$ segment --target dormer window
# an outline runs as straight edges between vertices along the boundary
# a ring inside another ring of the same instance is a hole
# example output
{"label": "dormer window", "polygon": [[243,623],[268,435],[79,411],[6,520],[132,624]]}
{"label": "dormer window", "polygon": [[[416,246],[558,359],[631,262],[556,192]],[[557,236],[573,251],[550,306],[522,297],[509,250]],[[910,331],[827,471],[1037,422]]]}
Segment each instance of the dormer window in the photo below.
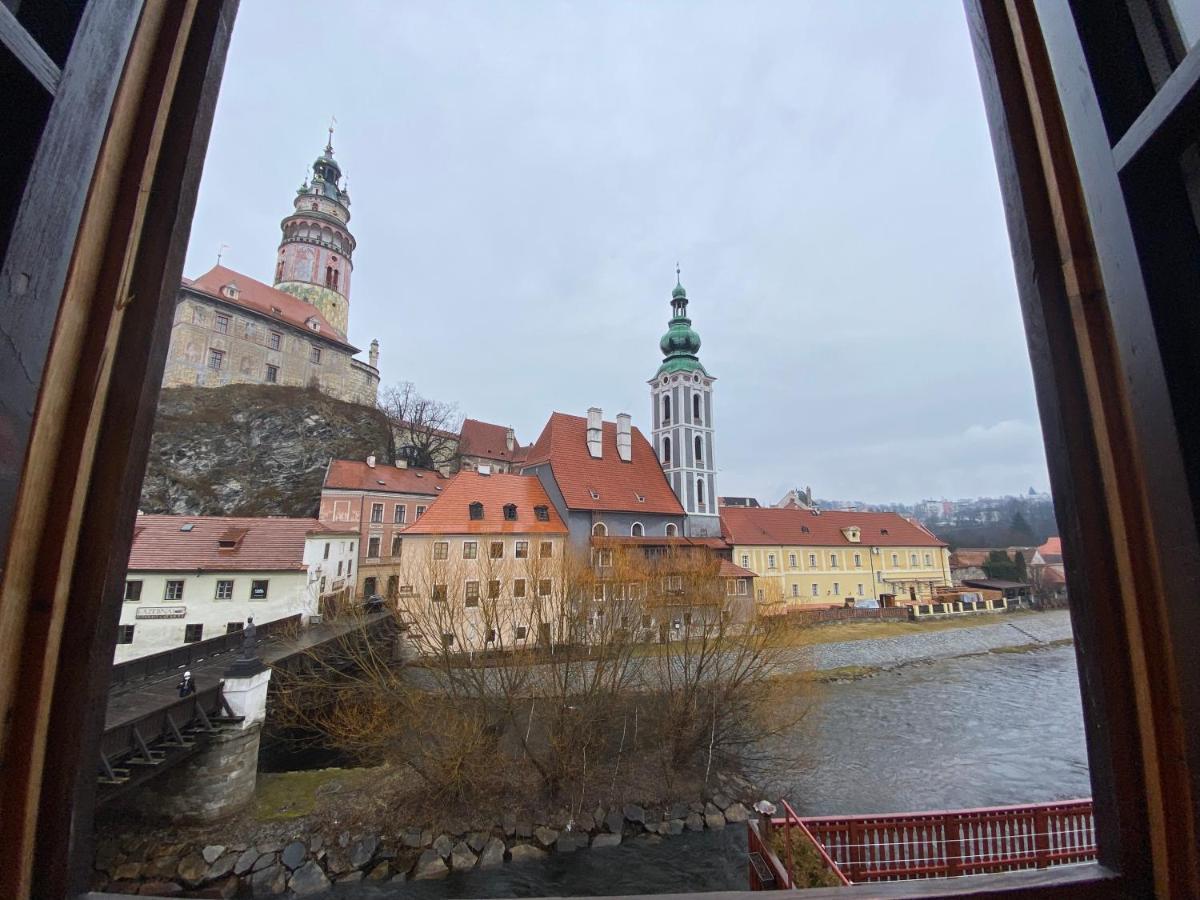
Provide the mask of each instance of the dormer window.
{"label": "dormer window", "polygon": [[843,534],[847,541],[854,543],[858,543],[860,540],[860,530],[858,527],[850,526],[845,528],[841,529]]}
{"label": "dormer window", "polygon": [[277,306],[272,306],[271,309],[272,314],[278,316],[282,316],[282,309]]}
{"label": "dormer window", "polygon": [[320,332],[320,324],[318,319],[314,316],[310,316],[305,322],[306,326],[311,330],[315,332]]}
{"label": "dormer window", "polygon": [[469,505],[469,518],[476,521],[484,519],[484,508],[481,502],[476,501]]}
{"label": "dormer window", "polygon": [[646,500],[645,496],[639,493],[635,492],[635,497],[638,503],[645,503]]}
{"label": "dormer window", "polygon": [[600,497],[599,493],[594,489],[589,489],[590,496],[594,500],[598,500]]}
{"label": "dormer window", "polygon": [[885,528],[884,528],[880,531],[881,535],[887,535],[889,534],[889,530]]}
{"label": "dormer window", "polygon": [[238,299],[239,295],[239,290],[235,283],[230,283],[222,286],[221,291],[222,295],[230,299]]}
{"label": "dormer window", "polygon": [[539,521],[547,522],[549,519],[548,507],[544,505],[534,506],[535,518]]}
{"label": "dormer window", "polygon": [[503,513],[505,521],[515,521],[517,518],[517,508],[515,504],[506,504],[503,508]]}
{"label": "dormer window", "polygon": [[801,528],[801,532],[804,533],[810,533],[810,528],[806,525],[802,525]]}

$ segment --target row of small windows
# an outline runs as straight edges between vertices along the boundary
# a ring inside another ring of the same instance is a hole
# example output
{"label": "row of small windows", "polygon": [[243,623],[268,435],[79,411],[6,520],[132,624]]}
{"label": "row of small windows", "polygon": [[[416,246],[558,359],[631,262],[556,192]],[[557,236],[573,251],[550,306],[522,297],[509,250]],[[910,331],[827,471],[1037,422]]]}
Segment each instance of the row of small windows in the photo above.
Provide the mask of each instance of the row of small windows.
{"label": "row of small windows", "polygon": [[[233,318],[230,314],[214,313],[213,329],[217,334],[229,335]],[[266,345],[270,350],[280,350],[282,346],[282,333],[274,330],[267,330]],[[249,340],[257,340],[258,328],[254,322],[248,320],[243,323],[243,336]],[[204,326],[206,321],[205,310],[195,307],[192,314],[193,324]]]}
{"label": "row of small windows", "polygon": [[[606,524],[602,522],[598,522],[593,525],[592,532],[592,536],[597,537],[608,537],[608,528]],[[634,537],[641,537],[645,536],[645,530],[644,525],[640,522],[634,522],[630,527],[630,535]],[[677,536],[678,530],[676,523],[667,523],[664,530],[665,536],[672,537]]]}
{"label": "row of small windows", "polygon": [[[836,553],[830,553],[829,558],[829,568],[836,569],[840,567],[840,556]],[[767,553],[767,569],[777,569],[776,554]],[[797,555],[793,553],[788,555],[788,563],[790,569],[798,568]],[[853,567],[862,568],[862,553],[853,553]],[[816,554],[810,553],[808,557],[808,568],[816,568],[818,564]],[[918,567],[918,553],[909,553],[909,567]],[[923,558],[925,567],[931,567],[933,563],[931,553],[924,553]],[[891,557],[891,566],[896,567],[900,566],[899,554],[892,552]],[[748,554],[742,554],[742,566],[749,567],[750,558]]]}
{"label": "row of small windows", "polygon": [[[471,520],[484,520],[484,505],[477,500],[469,505],[469,516]],[[517,505],[512,503],[503,505],[503,518],[508,521],[514,521],[518,520]],[[536,521],[549,522],[549,511],[546,505],[536,505],[534,510]]]}
{"label": "row of small windows", "polygon": [[[226,351],[214,348],[210,348],[207,362],[208,368],[217,371],[221,370],[225,367]],[[274,365],[266,365],[266,382],[275,384],[278,380],[279,367]],[[310,362],[319,365],[321,361],[321,349],[313,346],[310,350]]]}
{"label": "row of small windows", "polygon": [[[841,596],[840,582],[833,582],[830,592],[833,596]],[[820,597],[820,586],[814,582],[811,586],[811,597]],[[799,585],[794,583],[791,587],[791,597],[799,597]],[[860,597],[865,595],[863,583],[858,583],[856,593]]]}
{"label": "row of small windows", "polygon": [[[481,582],[477,580],[466,580],[464,584],[463,599],[465,608],[479,607]],[[529,584],[526,578],[515,578],[512,583],[512,599],[523,599],[529,596]],[[449,600],[448,584],[433,584],[431,598],[433,602],[443,603]],[[487,582],[487,599],[500,599],[502,592],[503,582],[499,579],[492,579]],[[549,597],[552,593],[552,579],[538,579],[536,585],[537,597]]]}
{"label": "row of small windows", "polygon": [[[165,582],[163,600],[168,601],[180,601],[184,599],[185,580],[179,579],[172,579]],[[234,599],[235,579],[220,579],[216,581],[213,600],[230,600]],[[248,600],[264,600],[268,599],[269,579],[253,579],[250,583]],[[125,585],[124,600],[128,602],[138,602],[142,599],[143,580],[126,580]]]}
{"label": "row of small windows", "polygon": [[[671,397],[669,393],[662,394],[662,424],[667,425],[671,424]],[[699,424],[701,421],[701,397],[699,393],[693,393],[692,398],[693,422]]]}
{"label": "row of small windows", "polygon": [[[479,558],[479,541],[462,541],[462,559],[473,560]],[[433,560],[445,560],[449,558],[449,541],[434,541],[432,549]],[[488,545],[488,559],[503,559],[505,554],[505,543],[501,541],[490,541]],[[515,541],[513,549],[514,559],[528,559],[530,554],[530,541]],[[539,558],[552,558],[554,554],[554,545],[552,541],[540,541],[538,549]],[[398,547],[394,540],[393,547]],[[398,551],[392,555],[400,555]]]}
{"label": "row of small windows", "polygon": [[[203,624],[198,622],[193,624],[185,624],[182,643],[188,644],[203,641]],[[123,624],[118,626],[117,639],[116,644],[130,644],[134,642],[135,624]],[[244,623],[240,621],[226,623],[226,634],[232,634],[242,631],[244,627]]]}
{"label": "row of small windows", "polygon": [[[288,226],[284,231],[285,240],[296,240],[319,241],[340,251],[344,250],[341,235],[335,230],[322,226],[301,221]],[[311,207],[314,211],[319,207],[312,203]],[[281,275],[277,274],[276,282],[281,280]]]}
{"label": "row of small windows", "polygon": [[[370,521],[373,525],[383,523],[385,507],[383,502],[372,503]],[[396,503],[393,509],[393,524],[406,524],[407,508],[406,504]],[[427,509],[426,505],[417,505],[415,509],[415,518],[419,519]]]}

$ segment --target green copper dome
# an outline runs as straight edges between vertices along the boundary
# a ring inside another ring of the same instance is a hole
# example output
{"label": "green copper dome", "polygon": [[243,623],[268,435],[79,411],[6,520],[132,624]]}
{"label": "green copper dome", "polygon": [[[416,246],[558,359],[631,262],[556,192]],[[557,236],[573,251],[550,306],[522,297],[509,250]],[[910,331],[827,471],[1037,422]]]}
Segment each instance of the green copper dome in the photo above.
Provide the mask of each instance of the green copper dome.
{"label": "green copper dome", "polygon": [[687,315],[688,302],[686,292],[678,278],[679,272],[677,267],[677,283],[672,292],[672,302],[673,314],[667,331],[660,340],[660,349],[664,356],[664,360],[655,377],[668,373],[697,371],[707,375],[697,355],[701,345],[701,337],[692,327],[691,319]]}

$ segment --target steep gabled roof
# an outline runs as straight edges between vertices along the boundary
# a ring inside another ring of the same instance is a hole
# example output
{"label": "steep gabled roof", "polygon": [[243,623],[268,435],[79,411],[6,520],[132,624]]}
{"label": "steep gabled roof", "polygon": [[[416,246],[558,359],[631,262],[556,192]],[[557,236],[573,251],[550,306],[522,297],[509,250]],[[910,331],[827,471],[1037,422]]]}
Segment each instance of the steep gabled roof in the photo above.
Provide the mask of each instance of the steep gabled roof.
{"label": "steep gabled roof", "polygon": [[[817,546],[947,546],[944,542],[923,527],[895,513],[877,512],[814,511],[790,508],[757,508],[725,507],[720,510],[723,534],[729,542],[736,545]],[[842,530],[854,527],[860,529],[860,539],[857,543],[850,540]]]}
{"label": "steep gabled roof", "polygon": [[[182,280],[186,288],[208,295],[224,303],[243,308],[322,338],[355,354],[359,351],[343,339],[316,307],[290,294],[223,266],[217,265],[194,280]],[[239,291],[237,298],[231,298],[222,292],[222,288],[232,282]],[[320,327],[316,333],[306,323],[313,318]]]}
{"label": "steep gabled roof", "polygon": [[450,479],[444,478],[438,471],[413,467],[403,468],[377,462],[373,467],[360,460],[332,460],[327,471],[323,488],[331,490],[351,490],[381,493],[397,493],[436,496],[442,493]]}
{"label": "steep gabled roof", "polygon": [[587,445],[587,418],[557,412],[552,414],[538,439],[530,448],[524,464],[526,468],[548,462],[568,509],[638,512],[683,516],[685,512],[669,483],[651,445],[636,426],[631,429],[631,461],[625,463],[617,454],[616,423],[605,421],[602,428],[602,456],[598,459],[590,456]]}
{"label": "steep gabled roof", "polygon": [[[261,518],[158,515],[141,515],[136,519],[135,534],[128,566],[129,570],[186,571],[276,571],[304,569],[303,555],[306,535],[332,533],[329,527],[312,518],[265,517]],[[234,540],[236,546],[221,548],[221,542],[229,543]]]}
{"label": "steep gabled roof", "polygon": [[[536,477],[512,474],[483,475],[476,472],[464,471],[453,478],[442,493],[422,516],[402,531],[404,535],[433,534],[566,534],[568,530]],[[469,516],[472,503],[482,504],[482,518],[473,519]],[[505,519],[504,507],[510,504],[515,507],[516,519]],[[546,507],[546,521],[537,519],[536,507]]]}
{"label": "steep gabled roof", "polygon": [[509,429],[504,426],[467,418],[463,421],[458,438],[458,454],[510,462],[517,461],[523,454],[523,449],[515,439],[512,451],[507,449],[507,437]]}

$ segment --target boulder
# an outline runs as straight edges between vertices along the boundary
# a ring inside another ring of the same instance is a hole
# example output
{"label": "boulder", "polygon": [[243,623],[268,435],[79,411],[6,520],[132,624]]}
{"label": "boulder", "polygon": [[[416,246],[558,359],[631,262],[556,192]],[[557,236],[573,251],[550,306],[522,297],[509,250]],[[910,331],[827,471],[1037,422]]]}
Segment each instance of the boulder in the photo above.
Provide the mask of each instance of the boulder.
{"label": "boulder", "polygon": [[685,826],[688,831],[703,831],[705,823],[703,818],[698,812],[690,812],[685,821]]}
{"label": "boulder", "polygon": [[658,834],[664,836],[670,834],[670,827],[668,821],[663,821],[654,826],[653,831]]}
{"label": "boulder", "polygon": [[276,853],[271,852],[269,853],[262,853],[255,862],[251,870],[253,872],[257,872],[270,866],[276,862]]}
{"label": "boulder", "polygon": [[421,829],[408,829],[403,835],[401,839],[404,846],[414,849],[420,848],[424,846],[423,835]]}
{"label": "boulder", "polygon": [[748,812],[744,806],[740,803],[731,803],[724,811],[724,817],[728,823],[739,823],[746,822],[749,817]]}
{"label": "boulder", "polygon": [[552,846],[558,838],[559,832],[556,830],[546,826],[540,826],[534,830],[534,835],[539,843],[546,847]]}
{"label": "boulder", "polygon": [[489,837],[485,832],[472,832],[465,841],[472,851],[476,853],[480,853],[486,845]]}
{"label": "boulder", "polygon": [[[179,861],[175,856],[166,856],[158,858],[146,865],[143,875],[147,879],[160,881],[174,879]],[[234,858],[235,863],[237,858],[236,854],[227,854]],[[208,877],[215,877],[210,875]]]}
{"label": "boulder", "polygon": [[324,845],[324,840],[323,836],[319,834],[315,834],[310,838],[309,845],[309,850],[314,856],[320,853]]}
{"label": "boulder", "polygon": [[519,839],[530,839],[533,835],[533,824],[527,821],[522,821],[517,823],[515,830],[515,837]]}
{"label": "boulder", "polygon": [[608,813],[604,818],[604,823],[609,832],[617,834],[622,834],[625,819],[623,814],[620,811],[614,810]]}
{"label": "boulder", "polygon": [[478,859],[476,855],[465,842],[460,841],[454,847],[450,855],[451,864],[454,869],[468,869],[474,867]]}
{"label": "boulder", "polygon": [[723,815],[719,812],[714,814],[709,814],[704,817],[706,827],[710,829],[719,829],[725,827],[726,821]]}
{"label": "boulder", "polygon": [[177,877],[190,887],[198,887],[204,879],[208,866],[201,855],[197,853],[190,853],[180,861],[176,871]]}
{"label": "boulder", "polygon": [[683,818],[672,818],[667,823],[669,835],[679,835],[684,831],[685,825]]}
{"label": "boulder", "polygon": [[348,857],[344,851],[335,847],[331,847],[326,851],[325,866],[326,870],[332,874],[338,875],[346,873],[352,869]]}
{"label": "boulder", "polygon": [[444,859],[448,858],[453,850],[455,843],[451,837],[445,834],[441,834],[437,839],[433,841],[432,848],[440,857]]}
{"label": "boulder", "polygon": [[382,861],[375,865],[367,876],[367,880],[380,882],[387,881],[390,877],[392,873],[391,866],[387,861]]}
{"label": "boulder", "polygon": [[716,806],[711,800],[705,804],[704,813],[707,816],[721,813],[721,809]]}
{"label": "boulder", "polygon": [[592,840],[591,845],[593,849],[596,849],[619,846],[622,840],[621,833],[601,833],[596,835]]}
{"label": "boulder", "polygon": [[233,870],[235,875],[243,875],[251,871],[253,865],[260,855],[255,847],[246,850],[239,855],[235,863]]}
{"label": "boulder", "polygon": [[352,869],[365,869],[374,856],[379,844],[379,836],[369,835],[354,843],[350,850],[349,859]]}
{"label": "boulder", "polygon": [[283,845],[280,841],[272,839],[266,839],[256,845],[260,854],[265,854],[276,853],[281,850]]}
{"label": "boulder", "polygon": [[512,812],[507,812],[503,814],[501,821],[501,827],[506,836],[510,837],[514,836],[517,824],[516,816]]}
{"label": "boulder", "polygon": [[114,880],[127,881],[137,881],[143,876],[144,865],[139,862],[128,861],[116,866],[112,876]]}
{"label": "boulder", "polygon": [[646,821],[646,812],[642,806],[635,804],[627,804],[623,809],[624,818],[630,822],[644,825]]}
{"label": "boulder", "polygon": [[213,862],[208,868],[205,873],[205,881],[213,881],[223,878],[232,873],[235,864],[238,858],[237,854],[231,852],[225,854]]}
{"label": "boulder", "polygon": [[233,900],[238,894],[240,887],[240,880],[235,876],[229,875],[220,880],[209,884],[199,891],[190,892],[189,896],[209,900]]}
{"label": "boulder", "polygon": [[281,895],[287,888],[287,876],[286,869],[276,863],[267,867],[257,871],[251,876],[251,889],[255,897]]}
{"label": "boulder", "polygon": [[729,797],[722,793],[718,792],[713,795],[712,799],[712,803],[716,805],[720,810],[724,811],[727,807],[731,805],[733,801]]}
{"label": "boulder", "polygon": [[547,855],[546,852],[530,844],[523,843],[513,846],[509,851],[511,860],[515,863],[524,861],[542,859]]}
{"label": "boulder", "polygon": [[560,833],[555,843],[555,850],[560,853],[573,852],[578,849],[582,849],[588,846],[589,840],[587,832],[577,831]]}
{"label": "boulder", "polygon": [[678,802],[671,805],[667,811],[666,819],[685,819],[690,811],[687,803]]}
{"label": "boulder", "polygon": [[311,859],[293,873],[288,885],[291,891],[298,897],[310,896],[323,893],[330,887],[330,883],[320,865]]}
{"label": "boulder", "polygon": [[[364,874],[362,871],[356,870],[339,877],[336,879],[336,883],[340,884],[361,882],[364,878]],[[399,877],[403,880],[403,875]]]}
{"label": "boulder", "polygon": [[294,871],[302,865],[307,855],[306,847],[301,841],[293,841],[286,846],[283,850],[280,858],[283,865],[290,871]]}
{"label": "boulder", "polygon": [[207,864],[211,864],[223,854],[226,849],[224,845],[208,845],[203,848],[201,854]]}
{"label": "boulder", "polygon": [[450,872],[438,850],[429,849],[424,851],[418,859],[413,871],[412,878],[416,880],[425,880],[445,877]]}
{"label": "boulder", "polygon": [[500,865],[504,862],[505,850],[505,844],[500,838],[492,836],[487,842],[482,851],[479,862],[479,866],[483,868],[492,867]]}

